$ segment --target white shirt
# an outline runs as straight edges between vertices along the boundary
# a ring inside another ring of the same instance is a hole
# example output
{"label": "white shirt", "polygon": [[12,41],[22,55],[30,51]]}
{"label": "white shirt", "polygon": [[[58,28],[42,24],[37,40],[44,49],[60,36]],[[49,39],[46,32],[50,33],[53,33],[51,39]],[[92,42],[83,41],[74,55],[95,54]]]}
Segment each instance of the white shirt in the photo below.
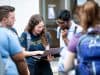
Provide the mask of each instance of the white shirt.
{"label": "white shirt", "polygon": [[[60,34],[60,47],[64,47],[61,52],[60,55],[61,55],[59,59],[58,66],[58,71],[64,71],[64,68],[63,63],[66,57],[66,50],[68,49],[65,43],[64,42],[63,37],[62,39],[62,34]],[[72,21],[71,22],[71,26],[69,30],[68,31],[68,35],[67,36],[68,40],[71,40],[74,34],[76,33],[78,33],[82,31],[82,28],[76,24]],[[75,27],[77,27],[76,32],[74,33]]]}

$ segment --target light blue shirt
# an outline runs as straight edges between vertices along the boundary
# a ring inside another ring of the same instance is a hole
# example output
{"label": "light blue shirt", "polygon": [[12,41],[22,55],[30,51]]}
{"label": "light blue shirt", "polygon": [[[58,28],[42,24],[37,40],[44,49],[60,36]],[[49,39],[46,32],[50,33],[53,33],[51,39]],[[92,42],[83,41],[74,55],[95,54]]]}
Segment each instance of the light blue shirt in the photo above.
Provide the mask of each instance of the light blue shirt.
{"label": "light blue shirt", "polygon": [[4,65],[5,63],[5,67],[6,73],[5,71],[6,74],[4,75],[19,75],[18,72],[17,68],[15,64],[11,58],[12,56],[16,55],[16,54],[21,52],[21,48],[17,35],[15,33],[8,29],[3,27],[0,27],[0,51],[2,58]]}

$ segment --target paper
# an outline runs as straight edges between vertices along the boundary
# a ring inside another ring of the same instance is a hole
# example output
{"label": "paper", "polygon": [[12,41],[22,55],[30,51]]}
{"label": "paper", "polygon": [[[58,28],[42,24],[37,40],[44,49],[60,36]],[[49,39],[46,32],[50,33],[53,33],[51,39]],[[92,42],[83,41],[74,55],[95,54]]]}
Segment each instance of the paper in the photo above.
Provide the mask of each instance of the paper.
{"label": "paper", "polygon": [[49,4],[48,7],[48,19],[55,19],[55,14],[54,7],[57,6],[53,4]]}

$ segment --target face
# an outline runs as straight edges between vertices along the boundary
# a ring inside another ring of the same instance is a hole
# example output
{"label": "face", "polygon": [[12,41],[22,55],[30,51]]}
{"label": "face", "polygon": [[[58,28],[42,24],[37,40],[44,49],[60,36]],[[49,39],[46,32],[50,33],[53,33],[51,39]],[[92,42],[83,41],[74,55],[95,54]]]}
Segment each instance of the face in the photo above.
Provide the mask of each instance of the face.
{"label": "face", "polygon": [[15,13],[13,12],[9,12],[9,14],[5,21],[7,27],[12,27],[14,25],[15,19]]}
{"label": "face", "polygon": [[61,27],[61,29],[65,30],[63,29],[69,29],[70,27],[70,21],[64,21],[59,19],[57,21],[56,19],[56,23]]}
{"label": "face", "polygon": [[41,34],[42,30],[43,32],[44,26],[44,22],[42,20],[38,25],[37,24],[33,30],[33,34],[37,34],[35,35],[40,34]]}

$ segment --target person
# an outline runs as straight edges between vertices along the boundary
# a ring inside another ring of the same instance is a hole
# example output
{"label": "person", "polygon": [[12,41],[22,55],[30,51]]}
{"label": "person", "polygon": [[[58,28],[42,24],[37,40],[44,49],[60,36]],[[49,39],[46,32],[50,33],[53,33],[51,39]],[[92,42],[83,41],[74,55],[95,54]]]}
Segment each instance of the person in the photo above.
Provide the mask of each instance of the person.
{"label": "person", "polygon": [[15,28],[13,28],[13,27],[15,20],[15,15],[14,17],[15,13],[11,13],[15,11],[15,8],[11,6],[3,5],[4,6],[0,6],[0,10],[2,14],[3,11],[6,15],[9,14],[9,19],[8,17],[7,24],[5,25],[1,25],[4,26],[10,29],[18,35],[18,34]]}
{"label": "person", "polygon": [[81,26],[80,28],[77,24],[73,23],[75,22],[71,20],[71,16],[70,11],[66,10],[62,10],[60,14],[58,16],[56,22],[58,25],[58,30],[56,31],[59,31],[60,37],[60,47],[64,47],[60,54],[61,55],[59,59],[58,66],[59,75],[64,75],[65,71],[64,70],[63,64],[64,65],[63,63],[65,59],[66,55],[66,51],[68,43],[72,37],[73,35],[73,34],[77,33],[81,31]]}
{"label": "person", "polygon": [[[88,31],[88,33],[92,31],[93,30],[97,29],[97,31],[99,30],[100,26],[100,17],[98,15],[100,14],[99,12],[99,8],[98,4],[94,1],[88,1],[84,4],[83,5],[81,8],[81,11],[78,12],[78,14],[80,17],[80,25],[81,25],[83,29],[81,33],[79,34],[75,34],[77,35],[73,36],[72,41],[71,39],[68,46],[68,50],[66,51],[67,53],[66,60],[64,62],[64,68],[66,71],[66,72],[73,68],[74,66],[74,60],[76,56],[78,60],[78,68],[76,68],[77,71],[75,72],[79,74],[77,75],[85,75],[83,74],[87,75],[91,75],[93,74],[92,70],[92,66],[90,64],[90,68],[88,68],[85,66],[88,65],[84,63],[86,62],[82,63],[81,62],[80,60],[79,62],[79,57],[78,55],[82,54],[86,54],[87,52],[86,53],[87,49],[86,51],[81,51],[79,50],[81,49],[77,50],[77,49],[79,45],[78,44],[79,40],[80,41],[82,35],[86,34]],[[95,70],[95,75],[99,75],[100,74],[100,70],[98,70],[98,73],[96,73],[96,67]],[[85,45],[87,48],[88,43],[86,46],[85,43],[82,45],[81,43],[81,47],[84,46]],[[91,74],[87,74],[90,69],[92,73]],[[99,63],[100,59],[96,58],[95,59],[98,60]],[[80,69],[79,66],[82,66],[83,68]],[[79,51],[81,52],[80,54],[77,52]],[[84,58],[82,58],[83,60],[84,62]],[[98,42],[100,43],[99,40]],[[94,59],[92,60],[95,61]],[[84,64],[83,66],[81,65]],[[100,48],[99,46],[98,48]],[[99,64],[98,67],[99,68]],[[88,71],[86,70],[88,69]],[[83,48],[84,49],[85,47]],[[91,54],[92,56],[92,53]],[[90,62],[91,64],[91,61]],[[84,71],[83,69],[84,68]]]}
{"label": "person", "polygon": [[[9,24],[14,24],[15,18],[15,14],[13,10],[11,13],[10,9],[15,8],[11,6],[6,6],[7,7],[6,11],[5,8],[3,11],[3,7],[4,8],[6,7],[4,6],[0,6],[0,50],[2,61],[5,66],[4,71],[5,69],[4,75],[29,75],[28,68],[27,64],[26,64],[22,50],[22,48],[18,39],[17,35],[8,28],[6,26]],[[13,17],[13,18],[10,17],[14,16]]]}
{"label": "person", "polygon": [[[35,57],[33,56],[39,54],[43,54],[43,52],[47,49],[48,51],[49,47],[48,41],[45,34],[45,29],[44,22],[42,16],[41,16],[37,14],[36,15],[32,15],[25,30],[26,31],[22,33],[20,40],[22,46],[24,50],[24,54],[26,58],[27,63],[30,71],[30,75],[53,75],[50,65],[49,60],[51,60],[52,56],[49,56],[48,54],[47,59],[46,58],[42,59],[39,59]],[[27,39],[27,33],[29,34],[31,38],[29,46],[29,48],[26,47],[28,47],[27,44],[28,44]]]}
{"label": "person", "polygon": [[80,17],[78,14],[79,10],[80,12],[81,10],[82,5],[80,5],[76,6],[76,7],[72,17],[75,23],[79,25]]}

